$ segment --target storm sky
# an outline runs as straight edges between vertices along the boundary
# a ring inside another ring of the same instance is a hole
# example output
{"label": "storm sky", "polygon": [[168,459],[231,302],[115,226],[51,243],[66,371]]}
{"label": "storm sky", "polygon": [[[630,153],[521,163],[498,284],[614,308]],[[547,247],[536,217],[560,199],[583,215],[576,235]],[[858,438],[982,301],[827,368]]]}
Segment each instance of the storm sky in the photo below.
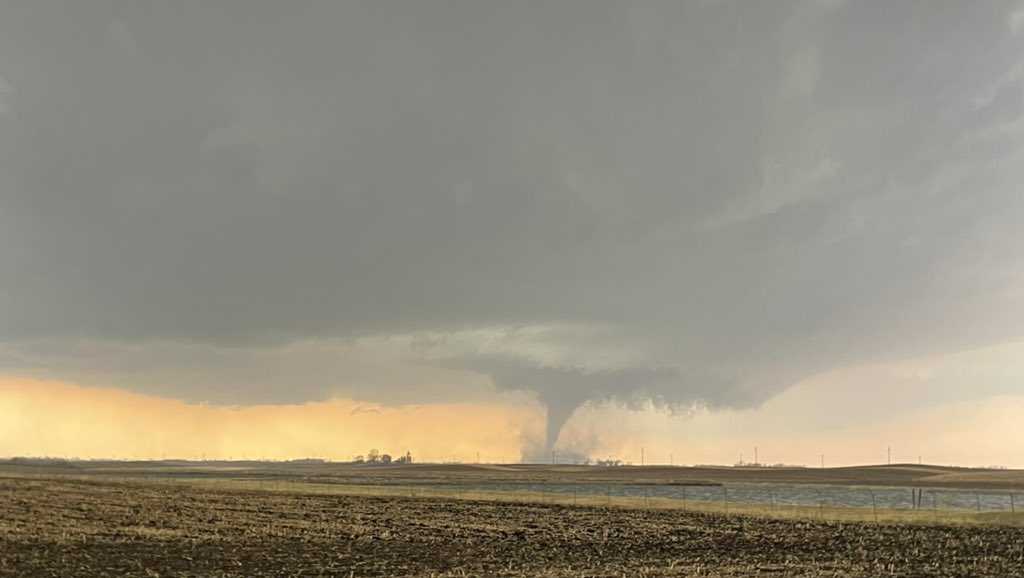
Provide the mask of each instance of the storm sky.
{"label": "storm sky", "polygon": [[[562,427],[580,407],[616,407],[688,420],[693,412],[752,412],[816,376],[932,360],[927,377],[898,410],[1024,394],[1024,347],[1002,355],[999,370],[959,360],[969,351],[1006,351],[1024,338],[1024,9],[1020,2],[500,1],[274,1],[264,0],[25,2],[0,6],[0,372],[212,406],[296,405],[344,400],[387,408],[438,406],[480,424],[478,409],[500,400],[547,415],[541,438],[511,445],[555,447]],[[883,384],[844,381],[836,396]]]}

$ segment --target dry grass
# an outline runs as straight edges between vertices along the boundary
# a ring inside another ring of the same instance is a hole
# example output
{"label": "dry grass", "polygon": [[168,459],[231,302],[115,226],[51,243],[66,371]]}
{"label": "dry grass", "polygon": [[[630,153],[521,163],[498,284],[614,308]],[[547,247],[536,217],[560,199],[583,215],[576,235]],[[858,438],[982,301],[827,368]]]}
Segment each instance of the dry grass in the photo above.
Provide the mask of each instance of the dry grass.
{"label": "dry grass", "polygon": [[[780,519],[928,525],[996,525],[1024,527],[1024,512],[976,512],[922,509],[860,508],[829,505],[813,506],[775,505],[652,497],[625,496],[613,494],[596,495],[592,492],[576,493],[533,491],[484,490],[449,484],[403,484],[399,483],[373,484],[343,483],[285,478],[242,479],[230,477],[182,477],[168,478],[65,475],[57,479],[94,483],[100,480],[109,484],[186,487],[223,491],[270,492],[291,494],[425,498],[512,503],[640,509],[674,510],[704,513]],[[27,479],[54,479],[47,476],[15,476]]]}
{"label": "dry grass", "polygon": [[944,489],[960,488],[1024,492],[1024,470],[988,470],[926,465],[865,466],[830,468],[764,468],[637,466],[620,467],[520,464],[428,464],[369,466],[340,463],[305,464],[257,462],[196,463],[180,462],[74,462],[66,464],[41,465],[28,462],[0,462],[0,472],[44,475],[67,474],[139,477],[144,476],[161,477],[191,474],[196,477],[250,476],[264,478],[317,479],[348,483],[533,483],[656,484],[677,483],[690,484],[713,483],[819,484],[823,485],[913,487]]}

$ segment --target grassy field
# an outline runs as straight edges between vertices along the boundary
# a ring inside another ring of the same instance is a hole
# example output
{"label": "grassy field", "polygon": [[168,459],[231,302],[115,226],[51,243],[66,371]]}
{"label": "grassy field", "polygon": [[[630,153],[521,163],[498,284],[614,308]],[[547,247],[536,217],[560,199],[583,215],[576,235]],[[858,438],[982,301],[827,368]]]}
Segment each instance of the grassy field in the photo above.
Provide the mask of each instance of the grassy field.
{"label": "grassy field", "polygon": [[191,488],[203,491],[233,491],[327,496],[415,498],[441,499],[447,501],[481,501],[569,506],[586,506],[621,509],[651,509],[780,519],[937,525],[996,525],[1024,527],[1024,512],[1012,515],[1005,512],[973,512],[921,509],[854,508],[829,505],[815,506],[772,505],[731,502],[669,499],[650,496],[631,496],[560,492],[538,490],[491,490],[448,484],[376,484],[370,485],[281,478],[271,479],[204,476],[196,477],[128,477],[75,475],[52,478],[40,476],[14,476],[12,480],[29,480],[100,483],[131,489],[141,487],[163,487],[171,491],[187,491]]}
{"label": "grassy field", "polygon": [[261,479],[290,479],[359,484],[515,483],[676,484],[767,483],[866,486],[915,487],[945,489],[1024,490],[1024,470],[995,470],[907,464],[828,468],[695,467],[650,466],[606,467],[565,465],[487,464],[425,464],[374,466],[337,463],[211,462],[146,461],[76,462],[44,464],[36,462],[0,461],[0,474],[79,475],[126,477],[227,477]]}
{"label": "grassy field", "polygon": [[611,506],[594,497],[584,500],[543,494],[472,492],[426,485],[327,483],[315,476],[237,477],[207,470],[172,476],[146,469],[130,475],[115,467],[104,472],[0,472],[0,533],[0,575],[21,576],[567,576],[1001,576],[1024,575],[1024,528],[982,522],[1020,523],[1015,519],[908,520],[905,512],[884,513],[881,521],[836,521],[830,512],[778,512],[733,508],[727,516],[708,503],[699,511],[637,498],[616,500]]}

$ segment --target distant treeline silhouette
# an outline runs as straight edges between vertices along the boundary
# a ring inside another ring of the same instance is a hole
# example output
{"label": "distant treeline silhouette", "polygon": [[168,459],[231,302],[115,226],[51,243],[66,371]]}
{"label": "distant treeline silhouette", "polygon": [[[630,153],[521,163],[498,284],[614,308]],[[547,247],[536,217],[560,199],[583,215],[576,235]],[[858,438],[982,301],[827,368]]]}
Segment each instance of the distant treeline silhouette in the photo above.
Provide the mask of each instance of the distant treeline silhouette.
{"label": "distant treeline silhouette", "polygon": [[413,463],[413,459],[411,453],[407,451],[405,455],[394,458],[389,454],[385,453],[381,453],[376,449],[372,449],[364,456],[359,454],[353,458],[353,463],[362,464],[360,463],[371,464],[409,464]]}

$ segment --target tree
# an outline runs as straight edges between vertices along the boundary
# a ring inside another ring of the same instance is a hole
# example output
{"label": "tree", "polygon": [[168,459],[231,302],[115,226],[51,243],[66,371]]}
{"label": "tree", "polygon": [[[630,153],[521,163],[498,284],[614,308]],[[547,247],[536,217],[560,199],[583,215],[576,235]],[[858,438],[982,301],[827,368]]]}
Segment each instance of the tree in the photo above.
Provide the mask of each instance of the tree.
{"label": "tree", "polygon": [[366,461],[371,464],[378,463],[380,456],[378,449],[372,449],[368,452]]}

